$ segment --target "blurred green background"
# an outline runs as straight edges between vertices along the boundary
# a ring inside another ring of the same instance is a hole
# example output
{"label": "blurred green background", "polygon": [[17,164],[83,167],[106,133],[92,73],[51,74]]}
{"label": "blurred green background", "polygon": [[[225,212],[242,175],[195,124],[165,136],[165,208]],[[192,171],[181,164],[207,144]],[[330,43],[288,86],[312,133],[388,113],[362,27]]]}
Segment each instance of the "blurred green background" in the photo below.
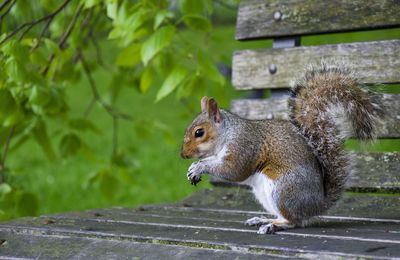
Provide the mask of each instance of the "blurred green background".
{"label": "blurred green background", "polygon": [[[177,97],[175,92],[158,102],[155,102],[163,77],[153,83],[146,93],[137,88],[137,82],[133,81],[122,88],[109,87],[120,83],[116,80],[115,71],[109,68],[115,65],[121,52],[115,45],[115,40],[100,36],[97,44],[101,47],[103,63],[108,66],[96,66],[92,71],[92,76],[102,97],[120,111],[130,115],[135,120],[129,121],[119,120],[117,131],[113,133],[113,119],[100,104],[94,104],[87,118],[90,124],[78,120],[71,128],[79,130],[79,139],[72,152],[63,151],[62,139],[73,122],[66,123],[64,114],[46,119],[48,137],[54,147],[61,146],[54,157],[50,158],[35,139],[29,138],[19,147],[10,146],[5,174],[8,187],[0,186],[0,220],[23,216],[115,206],[125,206],[134,207],[140,204],[178,201],[195,191],[210,185],[206,177],[197,187],[190,185],[186,178],[186,171],[191,162],[182,160],[179,154],[181,142],[185,128],[200,109],[199,102],[201,95],[215,96],[222,107],[229,108],[230,100],[248,95],[248,93],[235,91],[231,85],[229,76],[225,75],[225,83],[218,85],[203,81],[184,98]],[[230,68],[232,53],[236,50],[262,48],[270,48],[273,43],[267,39],[249,42],[234,41],[236,11],[239,1],[210,1],[214,12],[206,18],[212,22],[212,28],[201,33],[187,26],[177,26],[180,36],[180,44],[189,48],[200,48],[217,67]],[[400,38],[400,29],[390,29],[365,32],[302,37],[301,45],[318,45],[323,44]],[[65,89],[65,101],[68,108],[68,118],[81,118],[87,109],[92,94],[87,77],[82,76],[73,82],[67,82]],[[399,142],[383,140],[368,148],[370,150],[398,151]],[[96,56],[93,45],[85,49],[88,57]],[[110,161],[110,154],[116,137],[118,141],[118,146]],[[359,149],[358,143],[351,141],[346,145],[350,149]],[[170,3],[167,7],[178,13],[183,11]],[[118,92],[118,102],[111,102],[116,92]],[[382,87],[381,91],[393,91],[393,87],[388,88]],[[6,31],[3,23],[2,34]],[[15,28],[15,23],[9,26]]]}

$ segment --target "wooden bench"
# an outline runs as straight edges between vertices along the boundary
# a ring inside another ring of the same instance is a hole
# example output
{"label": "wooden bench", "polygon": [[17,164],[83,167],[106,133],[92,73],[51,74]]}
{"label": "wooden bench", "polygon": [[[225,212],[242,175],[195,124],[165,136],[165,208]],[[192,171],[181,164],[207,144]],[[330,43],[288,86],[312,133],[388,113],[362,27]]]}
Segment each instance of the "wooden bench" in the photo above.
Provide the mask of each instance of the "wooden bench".
{"label": "wooden bench", "polygon": [[[244,220],[253,216],[265,215],[248,188],[212,180],[216,187],[199,191],[183,201],[173,204],[143,206],[138,208],[112,208],[20,219],[0,224],[0,258],[63,258],[102,259],[148,257],[156,259],[167,258],[260,258],[271,257],[310,258],[323,257],[384,258],[400,258],[400,153],[387,153],[357,153],[356,174],[351,176],[347,184],[347,191],[339,203],[310,227],[283,231],[273,235],[256,235],[257,228],[244,226]],[[303,67],[310,62],[318,62],[323,58],[343,59],[352,69],[364,84],[400,83],[400,40],[381,41],[306,47],[299,47],[300,37],[304,35],[394,27],[400,25],[400,3],[396,0],[376,1],[364,0],[320,1],[290,0],[242,0],[237,19],[237,39],[273,38],[273,49],[237,51],[233,58],[233,85],[238,89],[273,89],[271,99],[245,99],[232,101],[231,111],[245,117],[255,119],[278,118],[287,119],[286,91],[292,80],[301,75]],[[384,104],[387,117],[378,138],[398,138],[400,133],[400,95],[382,93],[379,97]]]}

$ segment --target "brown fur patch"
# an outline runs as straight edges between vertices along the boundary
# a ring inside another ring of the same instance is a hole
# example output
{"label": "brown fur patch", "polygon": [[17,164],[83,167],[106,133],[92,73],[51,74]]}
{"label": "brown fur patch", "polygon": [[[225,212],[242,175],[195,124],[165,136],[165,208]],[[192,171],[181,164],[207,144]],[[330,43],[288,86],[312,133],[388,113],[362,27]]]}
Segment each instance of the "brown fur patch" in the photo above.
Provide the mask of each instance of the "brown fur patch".
{"label": "brown fur patch", "polygon": [[256,170],[263,173],[268,177],[273,180],[277,180],[286,172],[288,168],[281,159],[281,158],[285,157],[281,153],[283,152],[278,149],[271,151],[272,147],[280,146],[278,144],[274,144],[275,140],[265,140],[265,144],[263,145],[256,164]]}
{"label": "brown fur patch", "polygon": [[282,216],[287,220],[288,220],[288,223],[294,223],[295,221],[284,207],[281,205],[280,207],[279,205],[279,210]]}
{"label": "brown fur patch", "polygon": [[273,168],[274,167],[268,166],[264,167],[261,171],[263,173],[269,177],[269,178],[273,180],[277,180],[281,175],[278,170]]}
{"label": "brown fur patch", "polygon": [[[199,145],[208,143],[212,143],[216,136],[216,134],[215,130],[210,123],[206,122],[205,123],[199,124],[192,127],[189,131],[188,135],[186,136],[185,137],[181,152],[183,157],[186,158],[192,158],[198,156],[201,152],[199,149]],[[195,137],[195,133],[199,128],[203,128],[205,133],[202,137],[198,138]]]}

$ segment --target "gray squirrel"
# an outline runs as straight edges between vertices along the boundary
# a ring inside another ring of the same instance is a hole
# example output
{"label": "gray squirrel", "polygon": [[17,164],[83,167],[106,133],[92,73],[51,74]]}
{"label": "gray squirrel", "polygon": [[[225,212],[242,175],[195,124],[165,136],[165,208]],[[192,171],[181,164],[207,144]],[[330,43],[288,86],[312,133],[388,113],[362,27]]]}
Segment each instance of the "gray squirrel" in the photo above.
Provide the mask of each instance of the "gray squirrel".
{"label": "gray squirrel", "polygon": [[181,154],[184,159],[195,158],[200,159],[189,167],[187,175],[189,181],[194,185],[201,180],[201,175],[207,173],[231,182],[238,182],[251,186],[255,197],[266,210],[277,217],[273,222],[259,216],[249,219],[245,223],[252,226],[259,226],[258,234],[271,234],[277,231],[298,226],[304,226],[311,217],[319,215],[328,209],[340,198],[347,177],[350,171],[350,161],[343,149],[343,142],[350,134],[361,140],[374,139],[380,110],[378,105],[372,102],[368,94],[360,88],[360,84],[353,77],[349,71],[341,66],[323,64],[320,66],[309,69],[304,76],[292,89],[289,101],[290,121],[276,120],[248,120],[218,108],[217,102],[213,98],[203,97],[201,101],[201,112],[186,129]]}

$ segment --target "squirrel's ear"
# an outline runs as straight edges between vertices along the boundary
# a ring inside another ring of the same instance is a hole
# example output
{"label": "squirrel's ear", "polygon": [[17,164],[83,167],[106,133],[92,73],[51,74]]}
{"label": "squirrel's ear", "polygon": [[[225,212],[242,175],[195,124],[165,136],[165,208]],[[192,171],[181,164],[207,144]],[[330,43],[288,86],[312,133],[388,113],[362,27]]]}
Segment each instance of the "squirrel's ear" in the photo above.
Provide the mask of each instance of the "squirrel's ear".
{"label": "squirrel's ear", "polygon": [[208,103],[209,99],[207,96],[204,96],[201,100],[201,110],[202,112],[206,112],[207,110]]}
{"label": "squirrel's ear", "polygon": [[207,101],[207,114],[210,119],[217,123],[220,123],[221,119],[221,115],[219,110],[217,102],[212,98],[209,98]]}

